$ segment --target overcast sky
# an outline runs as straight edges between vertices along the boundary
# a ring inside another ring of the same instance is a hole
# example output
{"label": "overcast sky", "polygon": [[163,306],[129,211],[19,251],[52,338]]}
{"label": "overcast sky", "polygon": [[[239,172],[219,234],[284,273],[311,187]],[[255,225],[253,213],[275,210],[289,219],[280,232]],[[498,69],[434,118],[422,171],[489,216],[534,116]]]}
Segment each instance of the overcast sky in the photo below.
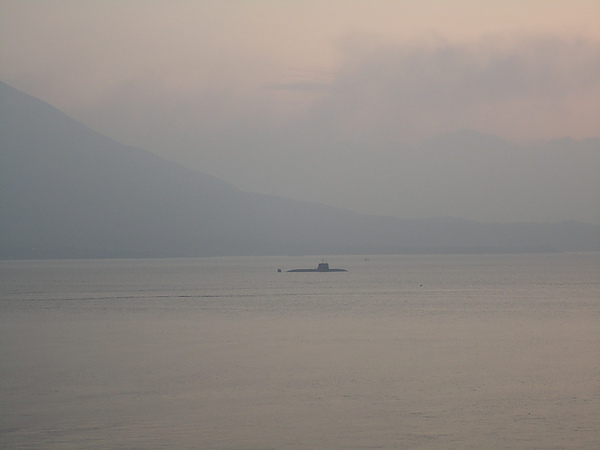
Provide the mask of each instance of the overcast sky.
{"label": "overcast sky", "polygon": [[[106,135],[224,179],[243,189],[329,204],[365,212],[408,217],[451,216],[493,221],[566,220],[599,220],[593,181],[598,157],[592,152],[569,161],[561,184],[554,184],[548,172],[535,169],[541,157],[531,145],[530,154],[516,154],[505,147],[474,159],[470,152],[431,156],[422,151],[422,143],[442,133],[471,129],[523,144],[568,136],[577,139],[600,136],[600,3],[596,0],[481,0],[357,1],[348,0],[210,1],[0,1],[0,80],[42,99]],[[515,185],[500,181],[516,174],[533,203],[515,197]],[[585,200],[578,209],[569,204],[580,189]],[[487,172],[504,160],[504,171]],[[490,176],[498,186],[482,188]],[[447,161],[452,163],[452,173],[443,171]],[[565,196],[560,202],[551,193]]]}

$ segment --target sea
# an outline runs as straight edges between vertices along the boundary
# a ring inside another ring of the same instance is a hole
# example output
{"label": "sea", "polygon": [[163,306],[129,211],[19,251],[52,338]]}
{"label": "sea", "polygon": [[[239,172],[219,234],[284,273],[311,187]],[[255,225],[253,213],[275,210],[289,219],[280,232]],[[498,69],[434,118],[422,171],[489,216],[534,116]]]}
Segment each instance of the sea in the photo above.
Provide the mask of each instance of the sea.
{"label": "sea", "polygon": [[[221,257],[173,259],[0,261],[0,447],[4,449],[591,449],[600,448],[600,253],[556,253],[544,254],[292,256],[276,257]],[[286,273],[290,269],[315,267],[323,259],[347,272],[317,273]]]}

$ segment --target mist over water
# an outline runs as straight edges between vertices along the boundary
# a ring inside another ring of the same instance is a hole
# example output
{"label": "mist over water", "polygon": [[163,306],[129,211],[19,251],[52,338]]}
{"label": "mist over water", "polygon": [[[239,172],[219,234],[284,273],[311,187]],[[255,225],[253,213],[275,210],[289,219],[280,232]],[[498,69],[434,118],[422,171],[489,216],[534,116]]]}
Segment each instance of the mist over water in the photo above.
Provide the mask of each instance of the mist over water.
{"label": "mist over water", "polygon": [[1,446],[48,448],[427,448],[593,448],[600,439],[600,392],[598,383],[600,295],[599,253],[539,255],[349,256],[329,258],[330,266],[349,269],[347,273],[284,273],[288,269],[315,266],[320,257],[205,258],[201,259],[40,261],[1,262],[0,332]]}

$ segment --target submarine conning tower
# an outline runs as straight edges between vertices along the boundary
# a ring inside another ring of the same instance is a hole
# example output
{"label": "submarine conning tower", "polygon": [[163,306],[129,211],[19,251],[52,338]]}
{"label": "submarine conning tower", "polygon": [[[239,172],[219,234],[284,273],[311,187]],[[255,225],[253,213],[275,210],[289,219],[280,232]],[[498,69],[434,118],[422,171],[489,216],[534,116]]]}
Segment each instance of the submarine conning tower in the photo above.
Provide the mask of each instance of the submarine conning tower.
{"label": "submarine conning tower", "polygon": [[325,262],[322,262],[318,264],[317,271],[329,271],[329,264]]}

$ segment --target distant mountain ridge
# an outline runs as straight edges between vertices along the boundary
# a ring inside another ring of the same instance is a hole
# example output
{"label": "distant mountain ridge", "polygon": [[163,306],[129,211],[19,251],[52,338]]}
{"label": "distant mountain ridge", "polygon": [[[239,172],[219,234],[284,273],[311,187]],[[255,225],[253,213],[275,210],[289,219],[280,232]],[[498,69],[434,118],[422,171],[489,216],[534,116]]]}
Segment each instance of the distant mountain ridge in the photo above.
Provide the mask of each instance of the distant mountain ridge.
{"label": "distant mountain ridge", "polygon": [[336,208],[241,191],[230,184],[214,177],[191,170],[145,151],[118,143],[87,128],[46,103],[0,83],[0,258],[113,258],[229,255],[344,254],[472,252],[567,251],[600,251],[600,226],[579,223],[533,224],[484,224],[466,221],[424,220],[406,220],[361,214]]}

